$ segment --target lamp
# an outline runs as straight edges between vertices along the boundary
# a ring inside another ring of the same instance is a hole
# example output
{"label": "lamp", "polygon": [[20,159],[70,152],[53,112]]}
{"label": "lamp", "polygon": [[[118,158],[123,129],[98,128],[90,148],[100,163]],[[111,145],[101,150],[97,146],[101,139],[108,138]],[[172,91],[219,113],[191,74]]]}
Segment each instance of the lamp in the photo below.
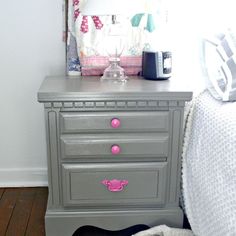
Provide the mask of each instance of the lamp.
{"label": "lamp", "polygon": [[127,80],[124,69],[120,65],[120,57],[122,53],[124,46],[124,42],[122,38],[122,26],[117,20],[117,15],[130,15],[142,12],[143,4],[143,0],[88,0],[84,0],[80,7],[81,14],[87,16],[92,16],[111,15],[111,22],[110,27],[108,33],[106,37],[108,41],[106,45],[107,45],[107,52],[109,56],[109,66],[105,69],[101,80],[115,81],[124,82]]}

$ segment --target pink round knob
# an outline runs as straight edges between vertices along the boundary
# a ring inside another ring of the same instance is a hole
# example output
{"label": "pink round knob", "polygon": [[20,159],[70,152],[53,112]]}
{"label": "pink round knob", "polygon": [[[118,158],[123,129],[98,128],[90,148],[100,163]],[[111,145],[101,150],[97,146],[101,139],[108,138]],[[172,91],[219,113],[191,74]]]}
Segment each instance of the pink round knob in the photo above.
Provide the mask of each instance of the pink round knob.
{"label": "pink round knob", "polygon": [[117,118],[113,118],[111,121],[111,126],[114,128],[118,128],[119,127],[121,123],[119,119]]}
{"label": "pink round knob", "polygon": [[112,145],[111,149],[111,153],[114,155],[116,155],[120,153],[121,151],[121,149],[119,145]]}

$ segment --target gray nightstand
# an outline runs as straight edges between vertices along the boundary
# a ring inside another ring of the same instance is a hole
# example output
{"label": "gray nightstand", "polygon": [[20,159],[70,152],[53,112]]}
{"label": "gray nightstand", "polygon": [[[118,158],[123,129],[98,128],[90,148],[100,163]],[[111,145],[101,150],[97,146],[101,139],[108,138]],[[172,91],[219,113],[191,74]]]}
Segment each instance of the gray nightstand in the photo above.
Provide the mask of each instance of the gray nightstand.
{"label": "gray nightstand", "polygon": [[166,224],[170,226],[181,227],[183,222],[183,214],[179,206],[180,174],[180,157],[182,149],[182,133],[183,113],[185,102],[191,100],[192,92],[185,89],[172,79],[165,81],[150,81],[137,77],[132,77],[126,84],[100,82],[99,77],[84,77],[78,78],[50,77],[45,79],[38,93],[38,101],[44,103],[47,135],[48,162],[49,194],[48,206],[45,218],[47,235],[64,236],[71,235],[79,227],[85,225],[91,225],[113,230],[117,230],[136,224],[146,224],[150,226],[161,224]]}

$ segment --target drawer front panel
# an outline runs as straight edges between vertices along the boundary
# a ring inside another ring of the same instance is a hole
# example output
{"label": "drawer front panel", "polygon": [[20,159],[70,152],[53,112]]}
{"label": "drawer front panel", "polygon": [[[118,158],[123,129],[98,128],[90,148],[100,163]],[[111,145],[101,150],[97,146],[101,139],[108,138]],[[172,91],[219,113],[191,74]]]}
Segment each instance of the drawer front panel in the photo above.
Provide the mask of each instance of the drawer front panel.
{"label": "drawer front panel", "polygon": [[167,164],[166,162],[158,163],[151,162],[153,163],[147,163],[111,164],[63,164],[62,167],[63,191],[63,202],[65,206],[80,205],[101,205],[106,206],[113,205],[134,205],[138,204],[151,205],[155,204],[162,205],[164,204],[166,183],[166,168]]}
{"label": "drawer front panel", "polygon": [[[62,159],[86,158],[89,157],[100,159],[103,158],[112,157],[116,158],[120,157],[168,157],[168,134],[164,133],[160,134],[154,134],[153,134],[127,135],[117,135],[113,134],[105,135],[67,135],[61,136],[61,153]],[[118,150],[113,150],[117,147]]]}
{"label": "drawer front panel", "polygon": [[[60,121],[61,133],[75,133],[90,132],[94,133],[99,131],[100,132],[127,132],[154,131],[168,131],[169,119],[168,120],[169,112],[95,112],[97,113],[89,112],[60,112]],[[118,124],[114,122],[118,120]]]}

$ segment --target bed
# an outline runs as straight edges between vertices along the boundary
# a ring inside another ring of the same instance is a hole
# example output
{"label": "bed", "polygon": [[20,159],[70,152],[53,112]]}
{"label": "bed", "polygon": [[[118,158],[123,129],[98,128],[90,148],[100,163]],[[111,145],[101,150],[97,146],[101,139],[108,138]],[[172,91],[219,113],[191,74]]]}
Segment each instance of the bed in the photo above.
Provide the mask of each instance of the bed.
{"label": "bed", "polygon": [[210,95],[209,91],[206,90],[194,99],[190,110],[188,114],[185,133],[184,143],[182,176],[183,182],[184,207],[191,226],[194,233],[199,236],[236,235],[236,111],[236,102],[225,103],[217,100]]}
{"label": "bed", "polygon": [[189,106],[186,112],[186,123],[184,137],[182,175],[183,203],[185,211],[193,231],[198,236],[236,236],[236,100],[236,94],[235,90],[236,86],[236,38],[229,29],[225,34],[219,34],[213,39],[209,39],[205,40],[204,50],[204,64],[207,74],[208,88],[195,97]]}

